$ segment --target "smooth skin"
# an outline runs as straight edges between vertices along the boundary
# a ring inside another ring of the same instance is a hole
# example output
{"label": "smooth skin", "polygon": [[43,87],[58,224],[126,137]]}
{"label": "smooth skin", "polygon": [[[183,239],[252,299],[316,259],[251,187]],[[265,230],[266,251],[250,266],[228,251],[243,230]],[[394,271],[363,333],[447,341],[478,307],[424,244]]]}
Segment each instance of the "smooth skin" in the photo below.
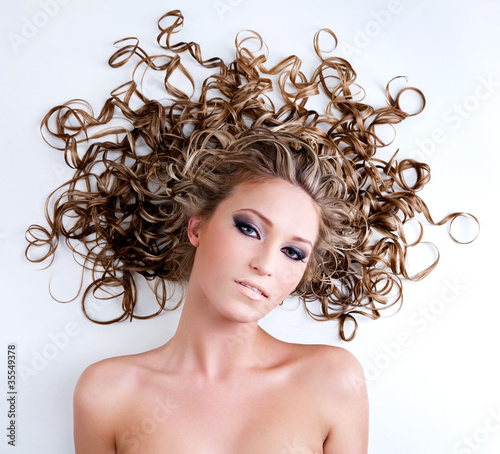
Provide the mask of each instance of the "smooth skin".
{"label": "smooth skin", "polygon": [[[263,183],[242,184],[218,206],[213,216],[206,222],[196,215],[189,220],[188,235],[193,246],[197,248],[187,293],[177,331],[165,345],[144,353],[107,359],[89,366],[78,380],[74,396],[74,433],[76,454],[149,453],[256,454],[366,454],[368,441],[368,402],[363,371],[358,361],[345,349],[323,345],[302,345],[279,341],[260,328],[258,322],[293,291],[303,275],[318,235],[319,213],[314,201],[302,189],[280,179]],[[242,281],[261,290],[264,296],[241,285]]]}

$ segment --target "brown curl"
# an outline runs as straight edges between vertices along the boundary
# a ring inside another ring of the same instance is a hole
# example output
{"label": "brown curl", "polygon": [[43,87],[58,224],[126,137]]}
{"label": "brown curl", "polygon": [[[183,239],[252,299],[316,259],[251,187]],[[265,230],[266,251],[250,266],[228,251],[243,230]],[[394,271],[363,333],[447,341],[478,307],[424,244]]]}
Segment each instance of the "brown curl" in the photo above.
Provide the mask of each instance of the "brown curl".
{"label": "brown curl", "polygon": [[[248,50],[250,40],[265,48],[262,38],[255,31],[236,38],[236,58],[227,65],[221,58],[204,59],[197,43],[174,42],[174,35],[181,30],[184,19],[180,11],[171,11],[158,20],[160,55],[148,55],[133,37],[116,42],[120,46],[108,61],[111,67],[121,67],[136,59],[132,80],[114,89],[97,116],[84,100],[73,100],[52,108],[42,121],[42,132],[49,145],[63,151],[67,165],[74,169],[73,177],[50,195],[46,207],[47,228],[35,224],[28,228],[26,256],[33,245],[49,247],[42,257],[29,259],[36,262],[53,259],[60,237],[92,273],[92,282],[85,290],[81,301],[85,315],[97,323],[112,323],[128,318],[148,318],[181,305],[165,306],[172,297],[169,284],[188,282],[195,250],[186,237],[189,217],[198,213],[208,220],[218,206],[240,183],[281,178],[307,191],[321,211],[320,233],[305,274],[294,292],[305,304],[309,314],[317,320],[338,320],[341,339],[351,340],[356,332],[358,314],[378,319],[380,311],[402,301],[402,278],[419,280],[435,267],[438,261],[411,277],[406,264],[408,248],[420,242],[422,235],[410,245],[406,239],[403,225],[421,213],[431,225],[452,221],[464,213],[454,213],[435,223],[424,201],[416,194],[430,181],[429,165],[410,159],[396,160],[396,153],[387,161],[379,157],[378,150],[388,145],[375,132],[379,125],[394,125],[412,115],[401,109],[400,97],[409,90],[419,95],[424,108],[426,99],[420,90],[408,86],[392,97],[389,82],[386,88],[387,106],[375,108],[363,102],[363,89],[356,84],[356,74],[349,62],[319,49],[319,33],[328,33],[338,43],[334,33],[324,28],[314,36],[314,50],[321,61],[309,79],[301,70],[301,59],[291,55],[270,68],[265,54]],[[85,301],[90,292],[96,295],[116,287],[122,299],[122,315],[107,321],[93,320],[85,310]],[[179,71],[195,90],[195,81],[180,60],[185,53],[213,73],[202,82],[198,97],[187,94],[172,83],[172,76]],[[139,274],[152,282],[160,309],[151,315],[141,316],[134,313],[137,301],[136,278]],[[149,99],[134,77],[142,70],[160,74],[166,100]],[[320,94],[326,98],[323,112],[307,109],[308,98]],[[312,313],[306,303],[319,300],[322,312]],[[276,107],[268,95],[277,91],[281,96],[282,104]],[[413,171],[414,182],[410,184],[404,175]],[[355,323],[349,335],[346,322]]]}

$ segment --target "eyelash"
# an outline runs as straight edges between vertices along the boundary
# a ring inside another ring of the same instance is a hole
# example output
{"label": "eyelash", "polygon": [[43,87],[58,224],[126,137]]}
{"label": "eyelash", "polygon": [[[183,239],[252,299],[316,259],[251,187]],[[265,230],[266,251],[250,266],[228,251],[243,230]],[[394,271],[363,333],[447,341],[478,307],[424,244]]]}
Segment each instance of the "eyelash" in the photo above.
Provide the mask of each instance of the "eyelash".
{"label": "eyelash", "polygon": [[[251,234],[245,233],[244,229],[251,229],[257,234],[257,238],[260,239],[260,237],[258,234],[257,229],[252,226],[246,222],[240,221],[235,220],[234,225],[243,234],[250,237],[255,238]],[[288,247],[287,249],[291,251],[298,257],[294,258],[287,254],[284,254],[292,260],[305,262],[306,257],[303,252],[297,249]]]}

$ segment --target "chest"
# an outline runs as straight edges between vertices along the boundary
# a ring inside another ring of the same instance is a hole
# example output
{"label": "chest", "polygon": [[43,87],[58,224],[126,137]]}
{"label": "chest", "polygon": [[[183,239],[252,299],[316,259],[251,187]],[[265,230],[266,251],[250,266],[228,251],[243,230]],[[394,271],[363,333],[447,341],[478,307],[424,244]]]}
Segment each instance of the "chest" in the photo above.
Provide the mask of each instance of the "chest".
{"label": "chest", "polygon": [[205,454],[254,454],[258,452],[274,454],[321,454],[323,443],[326,437],[326,425],[322,422],[320,405],[315,394],[304,385],[292,382],[284,386],[270,386],[264,387],[251,383],[206,385],[200,386],[192,382],[177,382],[161,388],[153,387],[142,392],[123,416],[122,428],[117,437],[118,454],[135,452],[180,454],[197,452]]}

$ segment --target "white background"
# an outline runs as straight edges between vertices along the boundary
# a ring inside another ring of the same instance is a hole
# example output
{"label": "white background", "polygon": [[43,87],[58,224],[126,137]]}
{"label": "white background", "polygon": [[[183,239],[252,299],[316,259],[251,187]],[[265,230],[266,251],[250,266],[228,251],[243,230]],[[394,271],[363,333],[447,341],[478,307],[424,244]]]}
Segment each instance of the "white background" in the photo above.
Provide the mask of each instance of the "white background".
{"label": "white background", "polygon": [[[59,305],[49,295],[49,279],[54,296],[64,299],[75,295],[81,270],[62,246],[54,266],[44,271],[24,259],[24,232],[31,223],[43,223],[43,203],[51,190],[70,176],[61,155],[44,145],[39,132],[40,121],[51,107],[73,98],[84,98],[98,111],[110,90],[129,79],[127,70],[113,70],[106,66],[115,40],[136,35],[144,46],[155,53],[156,21],[163,13],[178,8],[184,12],[185,26],[179,39],[200,43],[205,57],[219,56],[228,61],[232,58],[235,33],[245,28],[257,30],[268,44],[272,64],[292,53],[303,58],[306,74],[317,62],[312,46],[314,32],[327,26],[337,34],[340,44],[334,54],[350,60],[367,92],[367,101],[379,107],[384,105],[383,89],[393,76],[404,75],[427,96],[425,112],[402,123],[392,149],[401,148],[400,155],[421,158],[431,165],[432,181],[422,193],[436,220],[453,211],[471,212],[481,220],[481,236],[471,245],[458,245],[449,238],[446,227],[426,227],[425,239],[436,243],[442,256],[438,268],[424,281],[405,285],[405,301],[399,314],[376,321],[362,321],[357,338],[347,345],[338,339],[336,323],[314,323],[292,299],[262,320],[262,327],[281,339],[296,342],[340,345],[353,351],[365,368],[370,398],[370,454],[459,454],[500,452],[500,404],[498,261],[498,243],[499,101],[500,93],[499,30],[500,4],[493,0],[468,1],[372,1],[342,2],[330,0],[272,2],[268,0],[164,1],[27,0],[3,3],[1,19],[1,118],[0,313],[1,319],[0,390],[6,389],[6,345],[18,344],[17,449],[8,447],[6,396],[0,403],[0,452],[72,453],[72,393],[77,379],[87,365],[103,358],[147,350],[165,343],[174,334],[179,311],[148,320],[100,327],[83,318],[78,301]],[[143,290],[141,312],[153,307],[151,294]],[[104,317],[108,309],[95,305],[94,314]],[[427,255],[424,247],[415,254],[418,264]],[[331,386],[325,381],[323,393]]]}

